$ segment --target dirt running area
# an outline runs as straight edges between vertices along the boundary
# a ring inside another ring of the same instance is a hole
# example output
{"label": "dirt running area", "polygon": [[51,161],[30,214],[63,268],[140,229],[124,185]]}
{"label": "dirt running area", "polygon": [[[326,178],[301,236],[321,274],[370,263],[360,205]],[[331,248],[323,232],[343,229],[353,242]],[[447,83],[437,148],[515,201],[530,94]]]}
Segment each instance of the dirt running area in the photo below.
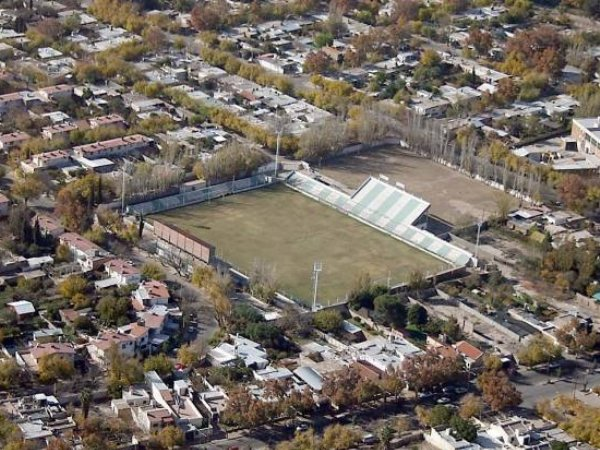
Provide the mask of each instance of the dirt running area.
{"label": "dirt running area", "polygon": [[403,184],[408,192],[418,196],[432,204],[429,213],[455,225],[466,225],[475,222],[481,216],[488,217],[497,211],[498,199],[507,195],[487,185],[442,165],[407,152],[397,147],[393,147],[337,158],[322,166],[320,170],[323,174],[342,183],[355,190],[369,176],[379,177],[380,174],[387,176],[390,183],[398,182]]}

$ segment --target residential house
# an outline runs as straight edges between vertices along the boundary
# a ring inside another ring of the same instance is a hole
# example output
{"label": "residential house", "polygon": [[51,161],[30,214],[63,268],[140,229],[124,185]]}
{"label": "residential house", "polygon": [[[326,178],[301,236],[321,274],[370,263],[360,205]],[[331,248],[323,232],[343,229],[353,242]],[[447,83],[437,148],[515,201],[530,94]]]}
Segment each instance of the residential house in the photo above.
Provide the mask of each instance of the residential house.
{"label": "residential house", "polygon": [[484,353],[473,345],[465,341],[460,341],[453,345],[453,346],[458,355],[462,357],[465,363],[465,368],[470,371],[475,369],[481,366],[483,362]]}
{"label": "residential house", "polygon": [[37,224],[41,233],[44,237],[50,237],[57,238],[65,232],[65,230],[60,221],[53,217],[43,214],[36,214],[32,219],[32,226]]}
{"label": "residential house", "polygon": [[56,150],[54,151],[46,152],[33,155],[30,160],[24,161],[21,162],[21,166],[25,172],[32,173],[38,170],[52,169],[64,167],[72,164],[70,153],[64,150]]}
{"label": "residential house", "polygon": [[68,99],[72,97],[73,91],[73,86],[65,84],[61,84],[59,85],[51,86],[42,88],[37,91],[41,98],[47,101],[55,101],[63,99]]}
{"label": "residential house", "polygon": [[58,356],[74,362],[75,352],[73,345],[65,343],[60,343],[52,342],[54,343],[37,344],[26,353],[21,354],[22,358],[30,369],[35,370],[39,370],[39,364],[41,359],[51,356]]}
{"label": "residential house", "polygon": [[267,353],[261,345],[243,337],[230,335],[231,343],[225,342],[220,344],[216,347],[209,350],[207,355],[207,359],[212,365],[220,367],[234,365],[240,362],[244,363],[246,367],[258,369],[263,369],[268,365]]}
{"label": "residential house", "polygon": [[74,428],[76,425],[74,420],[60,403],[55,396],[51,396],[42,393],[38,393],[33,395],[19,398],[18,400],[2,405],[9,410],[12,419],[20,429],[23,440],[36,448],[46,448],[47,444],[47,440],[53,436],[59,436],[64,432]]}
{"label": "residential house", "polygon": [[105,330],[96,337],[91,339],[90,343],[87,346],[88,352],[93,360],[101,364],[105,364],[108,351],[114,346],[124,357],[129,358],[134,357],[136,350],[135,341],[131,335],[123,334],[109,330]]}
{"label": "residential house", "polygon": [[69,133],[79,129],[79,125],[77,123],[69,122],[63,122],[47,126],[42,128],[42,136],[46,139],[52,140],[55,139],[65,139],[69,137]]}
{"label": "residential house", "polygon": [[136,290],[132,294],[132,302],[135,310],[140,311],[158,305],[167,305],[170,297],[168,288],[166,284],[160,281],[155,280],[143,281]]}
{"label": "residential house", "polygon": [[105,270],[109,277],[115,280],[118,286],[133,285],[141,283],[141,271],[128,262],[121,259],[111,259],[104,264]]}
{"label": "residential house", "polygon": [[73,152],[76,157],[94,160],[95,159],[111,157],[118,157],[127,155],[139,151],[152,145],[153,140],[145,136],[138,134],[128,136],[73,147]]}
{"label": "residential house", "polygon": [[133,343],[136,352],[144,352],[148,349],[149,339],[149,328],[136,322],[126,325],[122,326],[117,329],[118,333],[129,337]]}
{"label": "residential house", "polygon": [[0,135],[0,149],[4,151],[8,151],[19,146],[30,139],[32,138],[28,133],[17,131],[14,132]]}
{"label": "residential house", "polygon": [[108,115],[102,116],[89,119],[89,124],[91,129],[108,126],[114,127],[125,128],[127,124],[122,116],[118,114],[110,114]]}
{"label": "residential house", "polygon": [[59,235],[59,243],[68,247],[74,259],[81,267],[83,272],[87,272],[98,268],[106,261],[109,256],[109,253],[91,241],[76,233],[71,232],[67,232]]}
{"label": "residential house", "polygon": [[10,302],[6,304],[7,307],[13,310],[16,315],[17,321],[20,322],[31,318],[35,315],[36,311],[32,303],[24,300],[19,300],[21,301],[16,301]]}

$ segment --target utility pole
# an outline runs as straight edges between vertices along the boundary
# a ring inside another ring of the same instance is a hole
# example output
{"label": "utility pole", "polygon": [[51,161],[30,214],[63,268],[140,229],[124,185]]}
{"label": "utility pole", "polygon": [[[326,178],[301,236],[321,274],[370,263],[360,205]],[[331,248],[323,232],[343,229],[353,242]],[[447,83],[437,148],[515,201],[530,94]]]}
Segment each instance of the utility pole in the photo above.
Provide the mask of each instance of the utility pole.
{"label": "utility pole", "polygon": [[318,292],[319,274],[322,270],[322,263],[320,262],[314,262],[313,269],[313,302],[312,311],[315,312],[316,310]]}
{"label": "utility pole", "polygon": [[122,167],[122,178],[121,207],[121,213],[124,217],[125,213],[125,163]]}

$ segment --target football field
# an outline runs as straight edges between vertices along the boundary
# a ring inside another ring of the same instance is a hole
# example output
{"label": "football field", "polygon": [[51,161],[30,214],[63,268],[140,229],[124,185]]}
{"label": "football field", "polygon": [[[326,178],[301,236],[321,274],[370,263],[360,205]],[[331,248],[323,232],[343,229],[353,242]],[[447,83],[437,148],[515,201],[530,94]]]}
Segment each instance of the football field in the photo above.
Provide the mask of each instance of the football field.
{"label": "football field", "polygon": [[377,282],[395,284],[407,280],[411,271],[419,270],[426,274],[432,274],[448,268],[448,264],[322,204],[284,186],[280,185],[229,196],[218,200],[169,211],[156,216],[159,220],[176,225],[215,246],[218,257],[230,263],[245,273],[249,273],[254,264],[265,264],[274,269],[280,291],[308,303],[312,301],[312,273],[314,261],[321,262],[323,267],[319,277],[318,302],[324,305],[344,298],[358,275],[367,271]]}

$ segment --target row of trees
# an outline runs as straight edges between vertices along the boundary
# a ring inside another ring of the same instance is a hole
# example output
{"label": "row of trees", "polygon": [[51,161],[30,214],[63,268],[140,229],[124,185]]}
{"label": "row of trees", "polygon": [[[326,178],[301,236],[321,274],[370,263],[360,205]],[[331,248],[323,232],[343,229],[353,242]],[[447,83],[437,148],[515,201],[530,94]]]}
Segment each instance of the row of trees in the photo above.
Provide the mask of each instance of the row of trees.
{"label": "row of trees", "polygon": [[221,148],[210,157],[197,163],[194,167],[194,173],[198,179],[203,179],[212,184],[224,181],[228,181],[248,177],[258,168],[268,162],[269,158],[263,153],[255,149],[236,141],[234,141]]}

